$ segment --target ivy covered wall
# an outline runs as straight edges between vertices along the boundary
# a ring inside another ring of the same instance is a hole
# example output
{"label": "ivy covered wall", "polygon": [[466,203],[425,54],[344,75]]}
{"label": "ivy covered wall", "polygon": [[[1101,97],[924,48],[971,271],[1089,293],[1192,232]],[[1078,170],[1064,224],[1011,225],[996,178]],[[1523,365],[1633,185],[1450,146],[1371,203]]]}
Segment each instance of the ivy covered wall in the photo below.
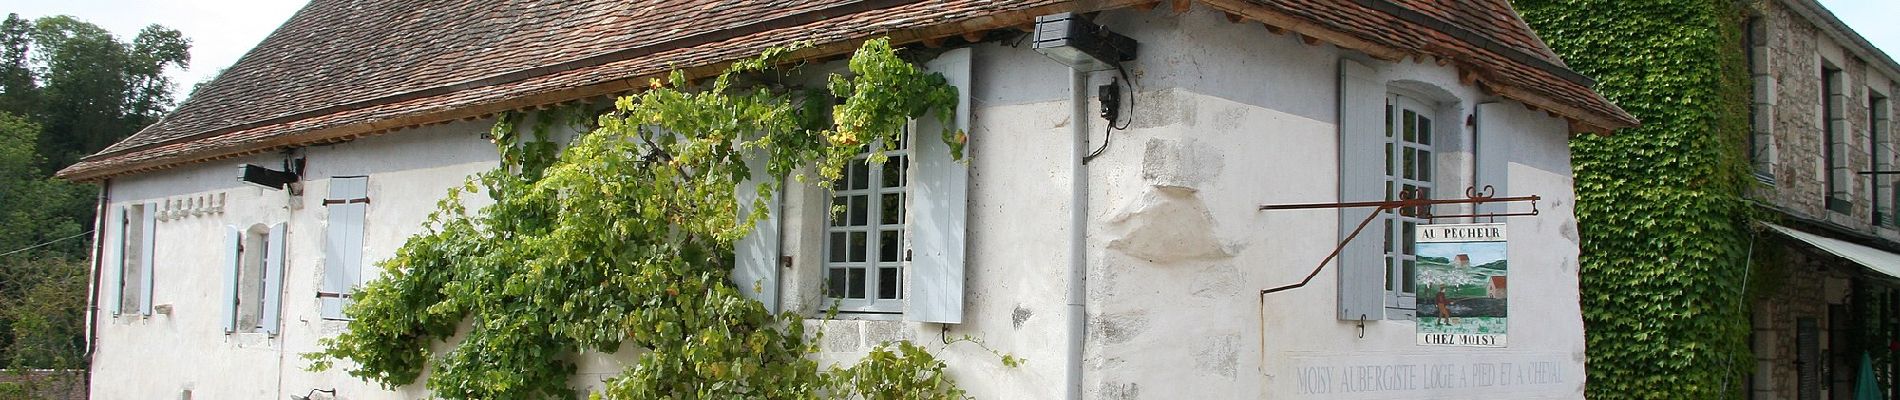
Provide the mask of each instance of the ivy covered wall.
{"label": "ivy covered wall", "polygon": [[1744,287],[1748,269],[1748,206],[1742,196],[1750,181],[1746,176],[1747,89],[1740,34],[1741,13],[1732,0],[1514,0],[1515,7],[1572,69],[1598,80],[1597,90],[1644,121],[1642,127],[1617,131],[1611,136],[1582,135],[1572,141],[1581,249],[1581,289],[1587,341],[1588,395],[1593,398],[1736,398],[1742,394],[1744,373],[1752,368],[1747,353],[1748,318]]}

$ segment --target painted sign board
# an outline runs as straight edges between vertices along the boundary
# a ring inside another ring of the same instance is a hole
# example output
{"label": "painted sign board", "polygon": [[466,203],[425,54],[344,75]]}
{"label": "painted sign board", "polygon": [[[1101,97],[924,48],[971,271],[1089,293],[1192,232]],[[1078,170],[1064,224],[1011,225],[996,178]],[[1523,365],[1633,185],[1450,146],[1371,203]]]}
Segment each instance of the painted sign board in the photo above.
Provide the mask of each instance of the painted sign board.
{"label": "painted sign board", "polygon": [[1485,223],[1481,224],[1440,224],[1420,226],[1416,233],[1417,280],[1418,285],[1416,323],[1417,344],[1423,346],[1506,347],[1508,315],[1507,301],[1508,263],[1505,223]]}

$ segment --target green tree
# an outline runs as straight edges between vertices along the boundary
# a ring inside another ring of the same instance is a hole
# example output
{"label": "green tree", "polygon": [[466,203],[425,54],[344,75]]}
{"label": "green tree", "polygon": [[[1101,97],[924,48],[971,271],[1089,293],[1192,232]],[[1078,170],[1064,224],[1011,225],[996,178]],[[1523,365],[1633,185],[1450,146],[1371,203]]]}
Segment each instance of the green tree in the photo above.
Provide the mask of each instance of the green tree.
{"label": "green tree", "polygon": [[45,158],[42,167],[51,172],[122,139],[156,120],[173,102],[173,85],[163,74],[168,67],[188,67],[190,42],[178,31],[154,25],[145,28],[130,42],[123,42],[104,29],[69,16],[49,16],[28,21],[11,13],[0,27],[0,95],[0,110],[26,116],[42,125],[39,151]]}
{"label": "green tree", "polygon": [[85,300],[87,272],[84,254],[86,247],[84,222],[66,216],[60,205],[83,207],[89,204],[89,186],[47,178],[36,166],[41,161],[34,150],[41,127],[20,117],[0,111],[0,230],[8,233],[0,236],[0,319],[0,367],[71,368],[82,366],[81,355],[83,319],[80,314]]}
{"label": "green tree", "polygon": [[1747,120],[1747,89],[1738,29],[1741,14],[1731,0],[1514,0],[1526,19],[1575,70],[1599,79],[1598,91],[1644,121],[1644,126],[1605,136],[1583,135],[1571,142],[1582,250],[1580,276],[1588,355],[1589,398],[1695,399],[1740,397],[1742,371],[1750,367],[1746,351],[1748,321],[1743,284],[1747,271],[1747,221],[1751,212],[1742,196],[1749,183],[1743,146]]}
{"label": "green tree", "polygon": [[93,187],[49,178],[52,172],[128,136],[155,120],[173,103],[173,86],[164,75],[166,68],[187,66],[189,43],[179,32],[156,25],[147,27],[127,43],[95,25],[65,15],[28,20],[12,13],[0,22],[0,234],[0,303],[0,367],[83,368],[83,315],[87,290],[88,230],[94,223]]}

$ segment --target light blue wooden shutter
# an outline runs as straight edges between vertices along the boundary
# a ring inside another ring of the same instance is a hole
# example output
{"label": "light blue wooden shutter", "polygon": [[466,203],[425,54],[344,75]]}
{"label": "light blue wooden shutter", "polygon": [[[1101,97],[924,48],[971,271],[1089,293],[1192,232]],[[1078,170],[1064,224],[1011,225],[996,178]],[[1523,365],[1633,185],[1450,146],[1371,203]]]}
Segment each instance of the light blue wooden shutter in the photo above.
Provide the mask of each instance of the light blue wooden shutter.
{"label": "light blue wooden shutter", "polygon": [[[912,190],[909,207],[912,257],[909,264],[910,284],[904,319],[911,321],[954,324],[961,322],[964,296],[966,227],[969,164],[953,159],[948,145],[939,137],[945,122],[953,123],[956,129],[966,132],[969,128],[971,79],[971,49],[961,48],[946,52],[925,64],[927,69],[943,75],[960,93],[954,121],[938,121],[934,118],[919,119],[911,141],[913,147]],[[965,146],[967,159],[971,147]]]}
{"label": "light blue wooden shutter", "polygon": [[327,222],[324,246],[324,275],[319,295],[322,319],[345,319],[343,310],[351,301],[350,296],[361,280],[364,225],[368,202],[366,177],[340,177],[331,179],[329,185],[329,195],[325,201],[327,209]]}
{"label": "light blue wooden shutter", "polygon": [[[1355,61],[1342,59],[1339,68],[1339,200],[1344,202],[1385,200],[1384,178],[1388,138],[1385,133],[1386,107],[1386,90],[1371,68]],[[1385,266],[1382,237],[1383,222],[1375,219],[1353,240],[1345,245],[1335,263],[1338,280],[1338,318],[1342,320],[1376,320],[1384,318]],[[1373,210],[1365,208],[1340,209],[1338,238],[1344,240]]]}
{"label": "light blue wooden shutter", "polygon": [[278,334],[281,306],[282,282],[286,264],[285,259],[286,230],[284,223],[278,223],[270,227],[265,256],[265,290],[263,304],[265,308],[261,319],[262,331],[272,335]]}
{"label": "light blue wooden shutter", "polygon": [[[765,218],[758,220],[750,234],[735,243],[735,267],[731,279],[742,294],[755,300],[761,301],[767,310],[774,313],[778,312],[778,262],[780,246],[780,196],[775,195],[766,202],[767,214]],[[757,187],[760,183],[779,179],[769,175],[766,165],[768,161],[765,152],[758,151],[746,161],[750,164],[752,178],[739,183],[735,193],[741,213],[750,213],[759,197]]]}
{"label": "light blue wooden shutter", "polygon": [[155,239],[157,206],[157,202],[147,202],[141,212],[143,229],[141,233],[142,247],[139,255],[141,289],[139,305],[141,314],[150,316],[153,312],[153,301],[155,253],[156,252]]}
{"label": "light blue wooden shutter", "polygon": [[242,232],[235,227],[227,227],[227,245],[224,251],[227,261],[227,278],[225,284],[224,296],[220,300],[223,304],[224,312],[222,320],[224,332],[228,334],[236,331],[237,302],[242,264]]}
{"label": "light blue wooden shutter", "polygon": [[[1508,196],[1508,166],[1515,132],[1511,132],[1504,129],[1507,125],[1503,120],[1506,116],[1499,108],[1507,106],[1502,103],[1487,103],[1476,106],[1475,129],[1476,146],[1474,150],[1476,172],[1476,187],[1481,189],[1488,185],[1492,187],[1494,195],[1500,197]],[[1478,206],[1477,211],[1481,213],[1499,213],[1506,212],[1505,203],[1486,203]]]}
{"label": "light blue wooden shutter", "polygon": [[126,206],[111,208],[110,223],[116,228],[105,245],[114,247],[109,249],[106,261],[113,274],[116,287],[113,300],[109,305],[112,315],[116,316],[122,314],[124,308],[127,284],[125,270],[125,246],[127,242],[126,229],[129,225],[126,219]]}

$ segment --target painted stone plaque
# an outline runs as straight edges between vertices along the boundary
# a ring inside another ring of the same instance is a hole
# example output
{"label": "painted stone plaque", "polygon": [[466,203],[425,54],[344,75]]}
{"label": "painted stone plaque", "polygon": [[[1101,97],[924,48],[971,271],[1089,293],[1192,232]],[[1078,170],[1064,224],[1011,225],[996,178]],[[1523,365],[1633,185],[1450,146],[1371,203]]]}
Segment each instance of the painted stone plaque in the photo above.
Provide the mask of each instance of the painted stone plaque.
{"label": "painted stone plaque", "polygon": [[1417,284],[1416,332],[1418,345],[1438,346],[1506,347],[1508,320],[1507,296],[1508,262],[1505,223],[1486,223],[1482,224],[1441,224],[1420,226],[1416,232]]}

